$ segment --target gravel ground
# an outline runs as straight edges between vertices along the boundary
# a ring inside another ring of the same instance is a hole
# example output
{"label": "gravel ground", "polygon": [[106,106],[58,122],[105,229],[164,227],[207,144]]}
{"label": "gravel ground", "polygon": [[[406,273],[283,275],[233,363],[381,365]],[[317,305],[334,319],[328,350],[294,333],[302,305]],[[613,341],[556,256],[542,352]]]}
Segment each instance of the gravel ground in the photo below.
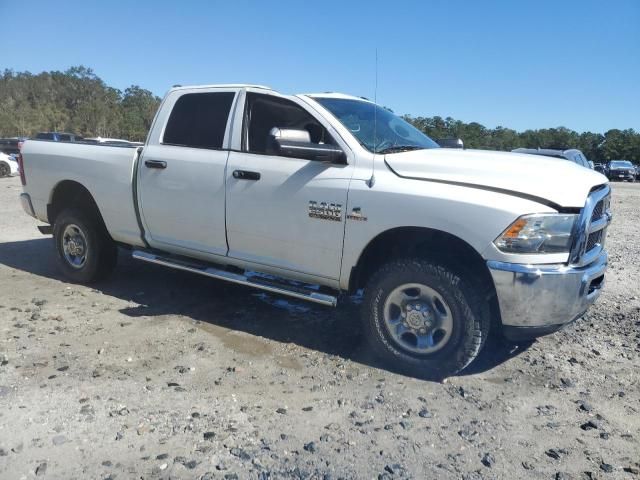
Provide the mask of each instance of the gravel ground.
{"label": "gravel ground", "polygon": [[51,238],[39,235],[34,220],[22,213],[18,202],[19,178],[0,179],[0,478],[122,479],[137,478],[384,478],[638,478],[640,469],[640,346],[640,184],[614,184],[614,222],[609,232],[610,268],[603,296],[582,320],[563,331],[521,348],[490,341],[482,356],[463,374],[439,384],[401,376],[384,369],[363,349],[354,305],[335,310],[275,298],[253,290],[133,261],[123,252],[113,278],[92,288],[66,283],[56,269]]}

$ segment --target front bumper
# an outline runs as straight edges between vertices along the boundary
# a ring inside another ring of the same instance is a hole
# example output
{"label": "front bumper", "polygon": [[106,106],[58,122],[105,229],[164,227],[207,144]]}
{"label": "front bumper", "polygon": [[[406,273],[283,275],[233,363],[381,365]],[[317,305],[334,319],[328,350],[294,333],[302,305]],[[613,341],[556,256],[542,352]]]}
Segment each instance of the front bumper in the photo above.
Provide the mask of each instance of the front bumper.
{"label": "front bumper", "polygon": [[636,176],[635,172],[627,171],[610,171],[608,176],[610,180],[634,180]]}
{"label": "front bumper", "polygon": [[489,261],[487,263],[494,281],[505,335],[509,338],[520,340],[526,338],[532,338],[554,332],[582,316],[598,297],[604,285],[604,277],[608,260],[607,253],[603,250],[597,258],[587,266],[577,267],[562,265],[528,265]]}

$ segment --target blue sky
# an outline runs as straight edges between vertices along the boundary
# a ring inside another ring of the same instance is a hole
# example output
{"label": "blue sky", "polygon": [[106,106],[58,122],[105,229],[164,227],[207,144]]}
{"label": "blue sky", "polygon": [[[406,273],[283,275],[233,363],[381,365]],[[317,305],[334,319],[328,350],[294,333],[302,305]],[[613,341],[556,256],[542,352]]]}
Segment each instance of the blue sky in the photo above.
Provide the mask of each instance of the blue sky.
{"label": "blue sky", "polygon": [[450,116],[465,121],[477,121],[491,128],[500,125],[518,129],[564,126],[580,131],[605,131],[611,128],[640,128],[640,0],[540,0],[362,1],[200,1],[60,1],[0,0],[0,18],[7,20],[0,44],[0,67],[21,71],[63,70],[79,63],[90,67],[110,85],[123,89],[135,83],[161,96],[171,85],[234,82],[266,84],[282,92],[338,91],[374,98],[375,53],[378,49],[378,102],[401,114]]}

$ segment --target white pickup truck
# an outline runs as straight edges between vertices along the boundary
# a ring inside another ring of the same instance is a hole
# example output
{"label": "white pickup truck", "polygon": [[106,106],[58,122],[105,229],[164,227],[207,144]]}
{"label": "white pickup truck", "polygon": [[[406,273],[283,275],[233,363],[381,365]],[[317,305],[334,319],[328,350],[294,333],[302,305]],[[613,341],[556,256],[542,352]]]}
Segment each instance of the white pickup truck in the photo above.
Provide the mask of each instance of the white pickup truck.
{"label": "white pickup truck", "polygon": [[143,148],[29,140],[23,145],[21,162],[22,202],[25,212],[50,225],[39,227],[43,233],[53,233],[61,269],[74,282],[91,282],[105,277],[115,266],[118,246],[130,249],[134,258],[332,306],[343,293],[364,290],[362,313],[367,338],[376,353],[402,370],[425,377],[442,377],[460,371],[478,355],[491,329],[517,340],[553,332],[584,314],[602,289],[608,257],[603,247],[610,216],[610,189],[604,176],[566,161],[521,154],[445,149],[397,116],[365,99],[334,93],[287,96],[257,85],[214,85],[172,88],[163,99]]}

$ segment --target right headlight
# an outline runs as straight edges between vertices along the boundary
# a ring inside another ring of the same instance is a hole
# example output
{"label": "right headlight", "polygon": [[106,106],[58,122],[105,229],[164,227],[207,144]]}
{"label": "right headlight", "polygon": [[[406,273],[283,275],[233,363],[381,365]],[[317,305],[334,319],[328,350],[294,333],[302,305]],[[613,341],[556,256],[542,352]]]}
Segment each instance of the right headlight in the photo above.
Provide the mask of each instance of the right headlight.
{"label": "right headlight", "polygon": [[506,229],[494,242],[497,248],[506,253],[518,253],[522,254],[539,253],[568,253],[571,247],[572,239],[572,234],[578,215],[574,214],[544,213],[546,214],[534,214],[521,216]]}

